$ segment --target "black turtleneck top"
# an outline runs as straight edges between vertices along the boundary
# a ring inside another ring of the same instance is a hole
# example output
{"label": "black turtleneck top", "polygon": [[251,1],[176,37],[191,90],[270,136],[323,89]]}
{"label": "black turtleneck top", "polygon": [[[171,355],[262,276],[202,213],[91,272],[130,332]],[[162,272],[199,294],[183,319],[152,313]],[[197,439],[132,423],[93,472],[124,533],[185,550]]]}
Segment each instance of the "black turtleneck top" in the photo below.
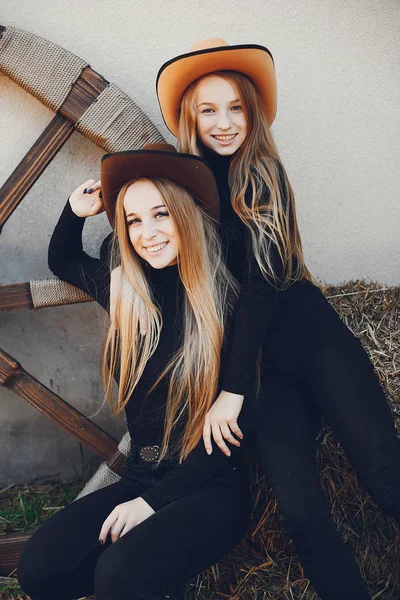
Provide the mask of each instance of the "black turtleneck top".
{"label": "black turtleneck top", "polygon": [[[169,381],[168,377],[164,378],[152,392],[148,392],[182,342],[183,320],[182,322],[184,293],[177,266],[172,266],[157,270],[147,266],[145,270],[155,298],[162,312],[163,325],[158,346],[148,361],[142,376],[133,394],[125,408],[127,423],[132,441],[138,446],[162,444],[166,403]],[[110,296],[110,269],[107,261],[93,258],[83,251],[82,234],[85,219],[75,215],[68,200],[51,238],[48,257],[49,267],[56,276],[88,293],[108,312]],[[194,492],[219,473],[233,468],[237,463],[240,452],[231,445],[232,457],[228,458],[216,446],[210,456],[206,453],[202,439],[198,445],[182,463],[175,462],[174,466],[162,479],[158,479],[153,487],[143,493],[142,497],[156,510],[178,498]]]}
{"label": "black turtleneck top", "polygon": [[[352,335],[317,286],[304,279],[293,283],[289,288],[282,290],[269,283],[260,270],[252,248],[250,231],[238,217],[231,204],[228,177],[231,157],[223,157],[203,147],[202,152],[216,179],[221,203],[221,238],[228,267],[241,285],[241,289],[235,312],[227,350],[222,361],[222,379],[221,388],[232,393],[243,394],[247,398],[251,397],[254,384],[254,366],[262,348],[262,376],[267,384],[273,369],[291,372],[306,356],[331,343],[349,339]],[[282,267],[278,251],[271,246],[271,257],[275,272],[279,276]]]}

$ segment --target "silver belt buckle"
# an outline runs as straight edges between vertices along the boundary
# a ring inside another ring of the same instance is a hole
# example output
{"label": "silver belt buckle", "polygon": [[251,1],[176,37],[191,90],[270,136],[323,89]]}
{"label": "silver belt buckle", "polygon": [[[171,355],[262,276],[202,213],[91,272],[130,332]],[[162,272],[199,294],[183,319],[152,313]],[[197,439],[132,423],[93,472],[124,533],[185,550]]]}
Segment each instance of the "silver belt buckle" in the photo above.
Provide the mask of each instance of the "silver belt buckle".
{"label": "silver belt buckle", "polygon": [[139,454],[140,458],[145,462],[157,462],[159,458],[160,454],[160,447],[156,445],[154,446],[145,446],[140,449]]}

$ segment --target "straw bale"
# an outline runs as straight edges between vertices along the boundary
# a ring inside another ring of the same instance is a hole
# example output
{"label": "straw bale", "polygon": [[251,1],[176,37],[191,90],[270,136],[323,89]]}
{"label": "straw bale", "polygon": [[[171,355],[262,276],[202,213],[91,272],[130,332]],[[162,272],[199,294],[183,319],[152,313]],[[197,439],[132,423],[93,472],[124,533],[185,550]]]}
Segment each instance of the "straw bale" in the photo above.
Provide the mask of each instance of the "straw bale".
{"label": "straw bale", "polygon": [[[293,545],[285,533],[277,504],[261,473],[254,465],[252,477],[254,508],[252,524],[246,539],[220,564],[200,576],[192,584],[190,595],[200,600],[229,598],[233,600],[317,600],[317,596],[303,572]],[[400,559],[399,530],[394,520],[385,517],[365,492],[358,487],[356,477],[351,465],[328,427],[323,423],[318,440],[318,462],[323,488],[331,503],[333,516],[339,531],[348,544],[355,556],[372,597],[384,600],[400,598]],[[325,288],[325,293],[346,324],[359,338],[372,360],[393,412],[397,429],[400,433],[400,288],[362,281],[353,281],[344,285]]]}

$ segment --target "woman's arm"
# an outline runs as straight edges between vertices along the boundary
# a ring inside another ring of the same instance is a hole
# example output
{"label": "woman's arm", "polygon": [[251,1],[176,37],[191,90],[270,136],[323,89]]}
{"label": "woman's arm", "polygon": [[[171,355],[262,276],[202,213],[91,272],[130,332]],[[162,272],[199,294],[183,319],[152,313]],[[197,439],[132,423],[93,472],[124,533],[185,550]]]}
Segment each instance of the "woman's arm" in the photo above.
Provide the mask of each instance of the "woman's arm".
{"label": "woman's arm", "polygon": [[[179,464],[154,484],[152,488],[146,490],[140,497],[116,506],[104,522],[99,535],[99,543],[104,544],[110,532],[112,542],[117,541],[122,536],[161,509],[177,499],[195,492],[205,485],[215,476],[227,469],[236,469],[237,461],[227,458],[224,454],[215,452],[210,457],[205,451],[202,441],[181,464]],[[237,447],[234,453],[240,452]]]}
{"label": "woman's arm", "polygon": [[[99,195],[100,189],[99,183],[95,185],[94,180],[90,180],[75,190],[69,199],[62,213],[51,238],[48,254],[48,264],[51,271],[59,278],[81,289],[90,295],[107,310],[109,302],[109,284],[110,280],[109,267],[101,261],[90,256],[83,251],[82,240],[82,232],[86,217],[98,214],[104,209]],[[90,195],[82,192],[91,185],[94,190]]]}
{"label": "woman's arm", "polygon": [[[255,372],[255,367],[261,347],[267,334],[267,331],[279,302],[280,289],[267,281],[260,269],[251,247],[247,261],[247,271],[243,276],[240,293],[234,314],[233,323],[227,350],[223,358],[222,369],[222,379],[221,386],[224,391],[245,396],[246,403],[246,397],[253,392],[255,384],[254,380]],[[280,258],[275,257],[275,264]]]}
{"label": "woman's arm", "polygon": [[[285,269],[278,247],[271,241],[269,248],[269,258],[276,280],[269,281],[261,270],[255,255],[251,238],[250,232],[246,227],[246,251],[245,272],[242,278],[241,289],[234,316],[234,321],[227,352],[223,360],[222,369],[222,389],[226,392],[243,395],[245,399],[254,386],[253,374],[260,350],[263,343],[277,307],[281,299],[282,283],[285,277]],[[289,201],[287,183],[281,163],[277,161],[277,167],[279,174],[279,188],[282,201],[282,213],[290,222],[292,218],[288,205]],[[269,192],[265,191],[265,201],[267,205]]]}
{"label": "woman's arm", "polygon": [[232,449],[233,457],[229,458],[222,453],[216,452],[209,456],[206,452],[201,441],[185,460],[170,470],[162,479],[157,481],[151,488],[142,493],[140,497],[116,506],[104,522],[99,535],[99,543],[104,544],[110,532],[112,542],[116,541],[131,529],[150,517],[156,512],[179,498],[192,494],[205,485],[214,477],[225,471],[237,468],[240,449],[237,447]]}
{"label": "woman's arm", "polygon": [[204,445],[208,453],[212,453],[212,438],[223,453],[229,456],[229,449],[226,441],[231,442],[234,435],[242,439],[243,434],[238,425],[238,419],[244,404],[244,410],[252,411],[251,400],[256,397],[257,375],[256,367],[259,353],[278,303],[280,291],[266,280],[262,274],[254,255],[248,257],[249,271],[244,275],[239,297],[234,314],[233,324],[227,350],[222,357],[222,373],[221,384],[222,390],[206,416],[203,432]]}
{"label": "woman's arm", "polygon": [[256,367],[260,350],[268,334],[269,327],[281,298],[280,282],[283,277],[283,264],[277,248],[271,244],[270,257],[276,277],[276,283],[270,283],[264,276],[255,257],[250,239],[247,239],[247,253],[245,265],[246,271],[243,275],[240,293],[235,311],[227,348],[222,358],[221,392],[207,414],[204,426],[203,436],[204,444],[208,452],[212,452],[211,438],[213,438],[220,450],[226,454],[230,453],[225,441],[230,441],[233,433],[241,437],[237,422],[242,406],[250,410],[249,398],[254,398],[257,384],[257,371]]}
{"label": "woman's arm", "polygon": [[158,481],[141,495],[147,504],[156,511],[181,497],[192,494],[205,485],[214,477],[226,470],[235,469],[240,462],[241,447],[231,446],[232,456],[228,457],[221,452],[214,452],[210,455],[206,452],[202,439],[185,460],[169,471],[162,479]]}

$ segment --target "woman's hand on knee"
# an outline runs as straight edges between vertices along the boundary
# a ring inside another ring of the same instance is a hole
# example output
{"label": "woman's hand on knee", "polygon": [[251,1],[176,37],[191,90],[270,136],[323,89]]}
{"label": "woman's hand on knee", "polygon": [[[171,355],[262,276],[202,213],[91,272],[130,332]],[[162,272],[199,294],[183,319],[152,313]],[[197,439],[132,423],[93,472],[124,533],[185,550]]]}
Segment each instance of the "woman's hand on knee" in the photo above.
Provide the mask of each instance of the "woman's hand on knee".
{"label": "woman's hand on knee", "polygon": [[71,195],[69,199],[72,211],[79,217],[84,218],[97,215],[104,211],[104,206],[101,193],[101,182],[90,179],[76,189]]}
{"label": "woman's hand on knee", "polygon": [[243,439],[243,434],[238,425],[237,421],[243,405],[244,396],[224,391],[222,391],[206,415],[203,431],[203,439],[206,451],[210,455],[212,452],[212,438],[224,454],[230,456],[231,452],[225,441],[236,446],[240,446],[240,441],[236,438]]}
{"label": "woman's hand on knee", "polygon": [[139,497],[116,506],[104,522],[101,529],[99,537],[99,542],[103,544],[105,543],[108,535],[110,532],[112,543],[115,542],[133,528],[138,525],[149,517],[155,512],[143,498]]}

